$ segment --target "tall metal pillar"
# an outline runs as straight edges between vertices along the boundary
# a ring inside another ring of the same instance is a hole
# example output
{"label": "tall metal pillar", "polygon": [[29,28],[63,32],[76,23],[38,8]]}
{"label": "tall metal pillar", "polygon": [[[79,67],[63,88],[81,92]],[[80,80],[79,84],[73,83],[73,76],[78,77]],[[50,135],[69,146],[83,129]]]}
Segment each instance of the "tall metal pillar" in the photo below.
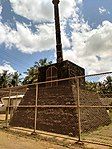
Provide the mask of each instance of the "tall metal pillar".
{"label": "tall metal pillar", "polygon": [[59,63],[63,61],[62,45],[61,40],[60,24],[59,14],[59,10],[58,5],[60,1],[58,0],[54,0],[52,1],[54,5],[54,9],[55,23],[56,37],[56,45],[57,59],[57,63]]}

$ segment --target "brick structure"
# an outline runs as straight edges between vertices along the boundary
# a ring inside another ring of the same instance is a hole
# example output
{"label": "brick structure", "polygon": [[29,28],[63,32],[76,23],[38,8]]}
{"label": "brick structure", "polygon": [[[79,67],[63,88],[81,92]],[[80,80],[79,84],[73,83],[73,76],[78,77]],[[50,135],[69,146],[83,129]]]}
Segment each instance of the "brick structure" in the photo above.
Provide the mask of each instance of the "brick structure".
{"label": "brick structure", "polygon": [[[39,70],[38,82],[44,82],[48,81],[57,80],[68,78],[78,76],[83,76],[85,75],[85,71],[84,68],[81,67],[67,60],[65,61],[64,61],[60,63],[54,63],[54,64],[43,67],[40,67]],[[48,84],[47,85],[54,86],[55,85],[63,84],[67,83],[67,85],[73,83],[71,84],[76,84],[76,83],[75,79],[74,81],[70,82],[72,81],[61,81],[56,83],[52,83],[52,82]],[[84,87],[85,80],[83,77],[81,80],[80,78],[80,85],[83,85]],[[41,85],[43,86],[47,86],[46,85],[46,84]]]}
{"label": "brick structure", "polygon": [[11,96],[17,95],[18,93],[18,95],[22,94],[26,94],[25,93],[27,90],[27,86],[17,86],[15,87],[5,88],[1,88],[0,91],[0,98],[4,97],[8,97],[9,96],[9,92],[11,89]]}
{"label": "brick structure", "polygon": [[[78,133],[78,112],[76,108],[39,108],[38,110],[37,125],[37,129],[46,131],[51,132],[70,135],[71,134],[75,137]],[[84,69],[69,61],[63,61],[62,47],[61,40],[60,28],[59,17],[59,12],[58,8],[59,0],[53,0],[54,8],[55,19],[56,39],[56,48],[57,58],[57,62],[58,63],[47,66],[39,68],[39,75],[38,82],[53,81],[51,80],[61,79],[79,76],[85,75],[85,71]],[[77,103],[77,95],[76,82],[74,81],[62,81],[60,82],[40,84],[39,88],[38,101],[38,105],[76,105]],[[98,126],[107,125],[111,122],[108,115],[106,111],[106,109],[102,108],[82,108],[81,111],[81,118],[82,132],[92,130],[98,127]],[[10,122],[10,125],[23,127],[34,128],[34,113],[35,109],[33,108],[18,108],[15,112],[13,117]],[[85,80],[81,78],[79,83],[80,89],[80,103],[86,105],[101,105],[101,103],[97,95],[91,92],[87,92],[84,88]],[[36,94],[36,90],[35,86],[29,86],[29,88],[20,104],[21,105],[35,105]]]}
{"label": "brick structure", "polygon": [[[37,129],[45,131],[58,133],[63,134],[76,136],[78,133],[78,116],[77,109],[75,108],[39,108],[38,110],[37,125]],[[57,85],[59,86],[45,87],[39,87],[39,91],[38,102],[39,105],[76,105],[77,103],[77,90],[75,86],[73,85]],[[82,132],[87,131],[93,130],[98,127],[101,126],[107,125],[111,122],[105,108],[82,108],[81,111],[81,126]],[[17,108],[12,119],[10,123],[10,125],[20,127],[34,128],[34,108]],[[80,104],[83,105],[101,105],[101,103],[96,93],[80,89]],[[20,104],[21,105],[34,105],[35,103],[35,95],[36,89],[35,91],[35,86],[30,86],[23,99]]]}

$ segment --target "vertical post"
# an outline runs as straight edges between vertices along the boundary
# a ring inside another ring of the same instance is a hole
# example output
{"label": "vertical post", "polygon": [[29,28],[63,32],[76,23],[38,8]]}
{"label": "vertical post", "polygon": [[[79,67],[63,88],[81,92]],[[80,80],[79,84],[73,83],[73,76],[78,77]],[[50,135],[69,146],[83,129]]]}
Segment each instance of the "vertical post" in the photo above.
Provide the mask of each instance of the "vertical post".
{"label": "vertical post", "polygon": [[10,110],[10,121],[13,116],[13,97],[10,101],[10,107],[11,105]]}
{"label": "vertical post", "polygon": [[11,91],[11,88],[9,91],[9,97],[6,109],[6,129],[8,126],[8,117],[10,109],[9,105],[10,106]]}
{"label": "vertical post", "polygon": [[61,40],[60,24],[59,11],[58,5],[60,1],[58,0],[53,0],[52,2],[54,5],[54,11],[55,23],[56,37],[56,44],[57,58],[57,63],[59,63],[63,61],[62,45]]}
{"label": "vertical post", "polygon": [[77,79],[77,103],[78,117],[78,134],[79,140],[78,140],[80,143],[81,139],[81,120],[80,107],[80,91],[79,82],[79,78],[75,78]]}
{"label": "vertical post", "polygon": [[36,84],[36,93],[35,106],[35,113],[34,126],[34,130],[33,134],[36,134],[37,124],[37,107],[38,95],[38,84]]}
{"label": "vertical post", "polygon": [[17,104],[18,95],[18,91],[16,94],[16,98],[15,105],[14,104],[15,107],[14,109],[15,111],[18,105]]}

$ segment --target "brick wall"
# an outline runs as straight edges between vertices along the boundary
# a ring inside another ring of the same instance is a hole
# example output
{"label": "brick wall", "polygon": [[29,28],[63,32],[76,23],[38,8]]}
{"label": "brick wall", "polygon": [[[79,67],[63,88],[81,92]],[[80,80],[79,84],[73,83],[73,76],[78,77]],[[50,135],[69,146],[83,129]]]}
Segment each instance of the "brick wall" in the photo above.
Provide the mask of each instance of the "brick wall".
{"label": "brick wall", "polygon": [[[77,109],[75,108],[39,108],[38,110],[37,125],[37,130],[41,130],[63,134],[76,136],[78,133],[78,117]],[[39,89],[39,93],[38,104],[41,105],[76,105],[77,103],[77,91],[74,85],[64,86],[60,85],[58,86],[50,87],[46,88],[40,87]],[[84,108],[82,109],[81,110],[81,119],[82,131],[91,130],[97,128],[98,126],[107,125],[111,122],[105,108],[101,109],[103,108],[98,109],[94,108]],[[34,108],[18,108],[15,112],[13,117],[10,123],[13,126],[18,126],[23,127],[34,128]],[[101,103],[98,98],[97,94],[85,91],[86,90],[80,90],[80,103],[84,105],[101,105]],[[21,105],[35,105],[35,86],[30,86],[20,104]]]}

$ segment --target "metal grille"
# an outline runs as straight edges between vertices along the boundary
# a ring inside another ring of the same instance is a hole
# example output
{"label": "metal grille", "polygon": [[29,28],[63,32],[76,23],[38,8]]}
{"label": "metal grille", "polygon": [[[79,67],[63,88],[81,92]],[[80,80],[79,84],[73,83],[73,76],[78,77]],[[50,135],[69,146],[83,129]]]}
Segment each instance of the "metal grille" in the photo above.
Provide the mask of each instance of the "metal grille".
{"label": "metal grille", "polygon": [[[8,127],[9,125],[19,127],[27,127],[33,129],[32,132],[35,133],[39,130],[53,132],[60,134],[71,136],[76,139],[80,142],[89,142],[106,145],[108,146],[112,146],[112,104],[112,72],[96,74],[95,75],[81,76],[64,79],[58,80],[54,80],[45,82],[37,83],[20,87],[10,88],[0,90],[0,96],[1,100],[4,104],[4,106],[0,108],[0,127],[4,126]],[[40,85],[52,82],[63,82],[68,81],[72,82],[71,85],[64,84],[52,87],[45,88]],[[24,92],[23,90],[24,87]]]}

